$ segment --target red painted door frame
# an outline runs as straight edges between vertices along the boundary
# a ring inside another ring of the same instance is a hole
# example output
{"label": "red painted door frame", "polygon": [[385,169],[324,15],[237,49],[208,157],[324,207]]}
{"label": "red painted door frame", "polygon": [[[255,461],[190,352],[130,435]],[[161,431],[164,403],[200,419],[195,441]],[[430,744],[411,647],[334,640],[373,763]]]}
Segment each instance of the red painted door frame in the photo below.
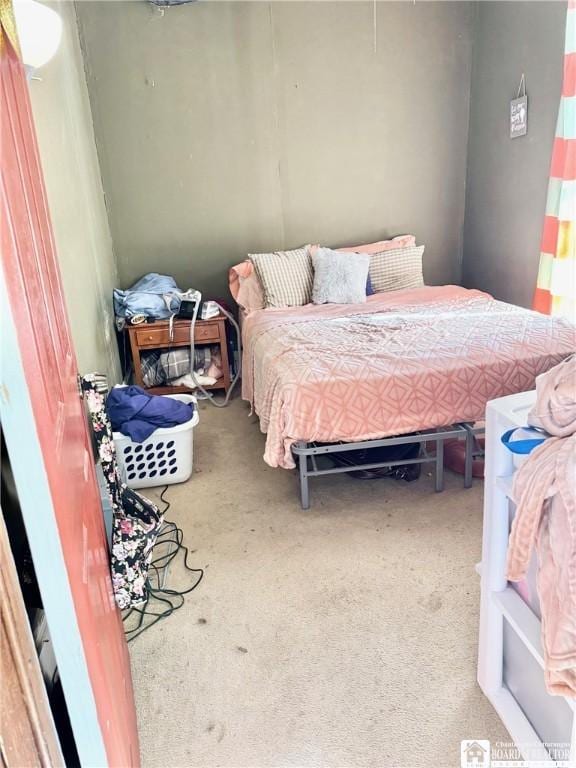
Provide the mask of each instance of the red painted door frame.
{"label": "red painted door frame", "polygon": [[[113,598],[106,538],[90,440],[82,402],[77,389],[77,365],[65,307],[24,69],[13,48],[4,36],[0,62],[1,198],[2,262],[5,286],[36,430],[28,439],[38,439],[50,496],[49,505],[55,517],[85,661],[108,765],[120,768],[139,765],[139,750],[129,657],[121,619]],[[69,709],[75,707],[71,685],[68,700]],[[43,525],[39,509],[35,525]]]}

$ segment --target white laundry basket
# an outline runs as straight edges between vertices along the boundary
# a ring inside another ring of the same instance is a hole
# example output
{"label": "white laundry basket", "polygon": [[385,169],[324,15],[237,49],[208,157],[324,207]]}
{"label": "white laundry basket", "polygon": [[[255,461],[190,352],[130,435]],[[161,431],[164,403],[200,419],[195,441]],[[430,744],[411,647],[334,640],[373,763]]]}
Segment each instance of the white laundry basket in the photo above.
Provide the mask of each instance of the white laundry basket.
{"label": "white laundry basket", "polygon": [[[158,428],[143,443],[136,443],[120,432],[113,433],[119,469],[125,483],[133,489],[179,483],[188,480],[192,474],[193,462],[193,430],[199,419],[197,407],[192,419],[186,423],[169,428]],[[195,396],[184,394],[164,395],[187,403],[196,403]]]}

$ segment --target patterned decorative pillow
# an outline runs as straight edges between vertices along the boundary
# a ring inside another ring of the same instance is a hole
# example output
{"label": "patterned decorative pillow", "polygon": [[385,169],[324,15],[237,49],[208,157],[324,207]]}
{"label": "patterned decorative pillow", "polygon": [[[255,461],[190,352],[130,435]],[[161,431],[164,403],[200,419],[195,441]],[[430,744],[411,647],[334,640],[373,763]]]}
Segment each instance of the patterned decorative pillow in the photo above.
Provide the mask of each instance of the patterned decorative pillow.
{"label": "patterned decorative pillow", "polygon": [[301,248],[289,251],[279,251],[261,254],[248,254],[254,267],[263,289],[266,307],[285,307],[302,306],[311,302],[314,272],[308,245]]}
{"label": "patterned decorative pillow", "polygon": [[371,255],[369,274],[373,289],[377,293],[419,287],[424,285],[422,266],[422,258],[425,246],[415,246],[395,249],[390,249]]}

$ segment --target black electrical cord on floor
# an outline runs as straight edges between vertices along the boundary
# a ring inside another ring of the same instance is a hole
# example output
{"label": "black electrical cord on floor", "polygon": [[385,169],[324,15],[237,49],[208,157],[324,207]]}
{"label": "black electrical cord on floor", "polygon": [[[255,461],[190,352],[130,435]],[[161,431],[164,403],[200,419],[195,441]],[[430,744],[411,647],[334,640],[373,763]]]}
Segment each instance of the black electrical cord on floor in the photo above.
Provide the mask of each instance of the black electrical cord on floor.
{"label": "black electrical cord on floor", "polygon": [[170,502],[166,499],[164,497],[165,494],[168,490],[168,485],[165,485],[163,489],[160,494],[160,500],[166,505],[163,511],[164,516],[170,508]]}
{"label": "black electrical cord on floor", "polygon": [[[163,543],[174,547],[167,553],[156,557],[151,560],[146,586],[147,597],[143,607],[132,607],[123,616],[124,624],[133,614],[138,614],[138,620],[135,626],[129,629],[125,627],[125,634],[129,643],[162,619],[166,618],[182,607],[185,601],[185,596],[194,590],[200,583],[204,575],[203,568],[192,568],[188,563],[189,550],[183,543],[184,533],[174,522],[165,520],[164,528],[157,538],[156,546]],[[184,590],[177,590],[160,587],[160,571],[168,567],[180,551],[184,551],[184,566],[186,570],[199,575],[192,586]],[[170,503],[165,497],[168,488],[166,484],[160,495],[160,499],[165,505],[162,515],[166,514],[170,507]],[[152,620],[145,622],[148,616]],[[174,539],[166,538],[175,535]]]}

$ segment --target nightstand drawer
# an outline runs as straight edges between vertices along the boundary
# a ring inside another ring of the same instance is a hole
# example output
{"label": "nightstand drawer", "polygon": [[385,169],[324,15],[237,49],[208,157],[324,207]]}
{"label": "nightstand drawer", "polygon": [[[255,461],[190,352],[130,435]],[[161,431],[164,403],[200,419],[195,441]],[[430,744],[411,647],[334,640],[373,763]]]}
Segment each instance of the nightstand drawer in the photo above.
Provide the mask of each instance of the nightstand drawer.
{"label": "nightstand drawer", "polygon": [[[136,339],[139,347],[167,347],[171,344],[168,328],[162,328],[156,329],[149,326],[144,328],[136,330]],[[203,323],[195,326],[195,343],[219,342],[220,339],[218,325],[217,323]],[[189,327],[175,326],[172,343],[178,344],[182,344],[189,341],[190,335]]]}
{"label": "nightstand drawer", "polygon": [[204,322],[200,324],[195,325],[195,342],[220,342],[219,324]]}

